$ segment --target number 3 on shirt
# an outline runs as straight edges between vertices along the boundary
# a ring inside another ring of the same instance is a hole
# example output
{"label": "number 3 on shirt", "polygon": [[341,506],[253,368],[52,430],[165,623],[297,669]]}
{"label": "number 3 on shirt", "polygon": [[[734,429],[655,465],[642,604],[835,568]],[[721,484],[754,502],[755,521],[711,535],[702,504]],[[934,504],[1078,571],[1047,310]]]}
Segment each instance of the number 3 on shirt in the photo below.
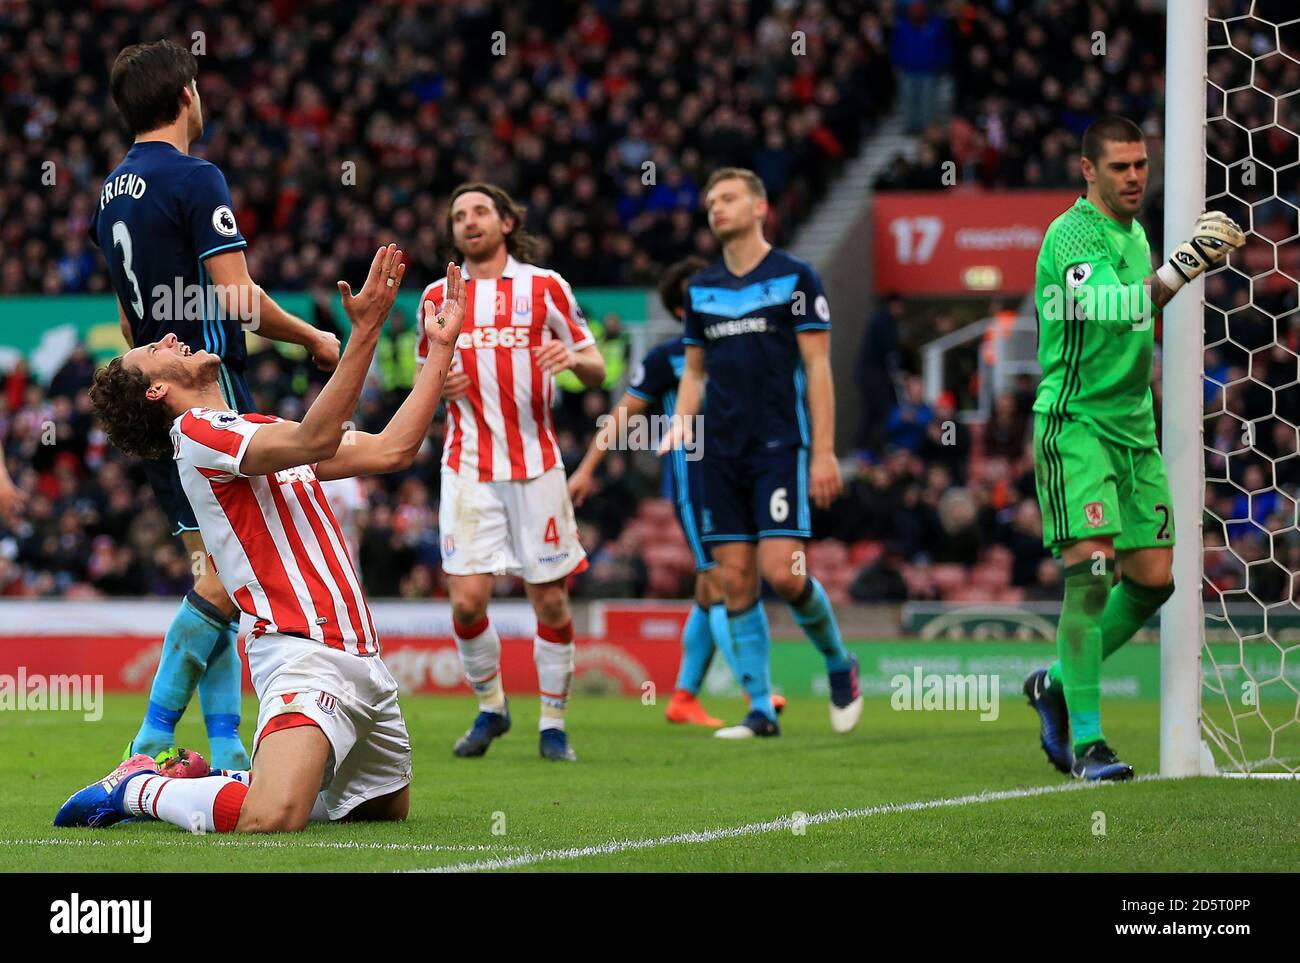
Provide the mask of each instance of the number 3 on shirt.
{"label": "number 3 on shirt", "polygon": [[555,517],[553,516],[548,519],[545,529],[544,538],[544,543],[548,544],[552,544],[557,547],[561,544]]}
{"label": "number 3 on shirt", "polygon": [[116,221],[112,226],[111,232],[114,245],[120,248],[122,253],[123,271],[132,291],[131,306],[140,320],[144,320],[144,307],[138,280],[132,269],[133,253],[132,238],[126,224],[121,221]]}

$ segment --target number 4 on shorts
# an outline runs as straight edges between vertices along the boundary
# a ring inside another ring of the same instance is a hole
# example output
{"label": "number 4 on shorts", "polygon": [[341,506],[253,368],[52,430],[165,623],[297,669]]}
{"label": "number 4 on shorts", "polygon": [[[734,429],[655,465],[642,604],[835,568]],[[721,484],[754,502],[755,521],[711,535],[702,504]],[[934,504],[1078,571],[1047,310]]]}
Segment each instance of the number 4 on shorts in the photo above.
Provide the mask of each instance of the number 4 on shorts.
{"label": "number 4 on shorts", "polygon": [[544,543],[552,544],[558,547],[560,543],[560,539],[555,517],[551,516],[548,520],[545,528],[544,539]]}

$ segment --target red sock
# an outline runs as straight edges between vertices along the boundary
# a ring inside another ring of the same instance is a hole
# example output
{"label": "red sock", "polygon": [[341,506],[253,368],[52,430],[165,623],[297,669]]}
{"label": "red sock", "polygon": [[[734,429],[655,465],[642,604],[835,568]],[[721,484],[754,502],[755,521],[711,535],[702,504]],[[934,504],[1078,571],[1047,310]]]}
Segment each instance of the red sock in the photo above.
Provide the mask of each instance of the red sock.
{"label": "red sock", "polygon": [[242,806],[249,790],[247,785],[237,782],[233,782],[221,788],[213,802],[213,822],[216,833],[232,832],[237,825]]}

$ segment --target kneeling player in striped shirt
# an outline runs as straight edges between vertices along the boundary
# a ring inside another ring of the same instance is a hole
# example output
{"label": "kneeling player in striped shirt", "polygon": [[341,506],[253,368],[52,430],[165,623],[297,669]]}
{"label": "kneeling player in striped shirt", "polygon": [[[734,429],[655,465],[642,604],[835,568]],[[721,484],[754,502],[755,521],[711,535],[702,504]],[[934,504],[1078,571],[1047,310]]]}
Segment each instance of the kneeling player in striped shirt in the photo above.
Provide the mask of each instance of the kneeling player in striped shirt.
{"label": "kneeling player in striped shirt", "polygon": [[90,397],[113,442],[129,453],[155,458],[170,451],[221,581],[240,609],[255,621],[245,649],[260,707],[251,772],[171,779],[147,755],[134,755],[103,779],[74,794],[56,815],[55,826],[106,826],[130,817],[157,818],[193,831],[271,832],[301,830],[310,819],[401,820],[408,814],[411,752],[394,680],[379,657],[379,641],[340,529],[320,487],[324,480],[400,470],[409,465],[427,433],[450,363],[465,304],[460,269],[449,264],[447,293],[437,311],[426,309],[431,356],[410,394],[381,434],[343,430],[358,401],[378,337],[404,274],[402,252],[392,245],[377,251],[366,283],[355,299],[344,281],[339,285],[353,329],[343,360],[300,424],[228,409],[218,387],[219,358],[205,351],[195,352],[171,335],[136,348],[97,373]]}

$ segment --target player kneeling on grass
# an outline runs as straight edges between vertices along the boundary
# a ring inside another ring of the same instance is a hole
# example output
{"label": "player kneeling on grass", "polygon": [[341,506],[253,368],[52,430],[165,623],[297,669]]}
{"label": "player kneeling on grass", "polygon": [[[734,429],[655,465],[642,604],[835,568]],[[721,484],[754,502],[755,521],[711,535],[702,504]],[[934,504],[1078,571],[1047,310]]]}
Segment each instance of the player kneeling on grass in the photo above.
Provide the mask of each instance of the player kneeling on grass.
{"label": "player kneeling on grass", "polygon": [[194,352],[172,335],[135,348],[96,373],[90,398],[112,441],[128,453],[153,458],[170,451],[222,583],[243,612],[256,620],[245,647],[260,708],[251,773],[226,773],[198,778],[171,778],[147,755],[134,755],[101,780],[73,795],[56,815],[55,826],[106,826],[133,816],[160,819],[193,831],[275,832],[301,830],[310,819],[404,820],[408,810],[411,753],[394,680],[379,657],[379,640],[337,522],[320,487],[324,480],[400,470],[409,466],[426,435],[461,325],[465,291],[458,267],[449,264],[446,296],[439,307],[426,309],[431,355],[407,399],[380,434],[343,430],[358,401],[379,335],[405,273],[401,250],[392,245],[378,250],[363,289],[354,297],[345,282],[338,284],[353,331],[339,366],[300,423],[229,410],[218,387],[219,358],[205,351]]}
{"label": "player kneeling on grass", "polygon": [[[1041,378],[1033,408],[1036,485],[1043,518],[1044,543],[1063,563],[1064,596],[1057,636],[1058,661],[1029,675],[1024,689],[1041,722],[1040,742],[1052,765],[1085,780],[1125,780],[1134,774],[1106,743],[1101,726],[1100,698],[1102,661],[1128,641],[1173,593],[1172,552],[1175,536],[1170,491],[1156,435],[1151,389],[1155,313],[1185,284],[1224,260],[1245,242],[1239,226],[1221,212],[1203,212],[1190,240],[1175,247],[1168,262],[1150,274],[1150,249],[1138,216],[1149,176],[1142,130],[1122,117],[1105,117],[1092,124],[1083,135],[1081,167],[1088,193],[1050,224],[1037,260],[1036,282]],[[1122,578],[1114,580],[1117,559]]]}

